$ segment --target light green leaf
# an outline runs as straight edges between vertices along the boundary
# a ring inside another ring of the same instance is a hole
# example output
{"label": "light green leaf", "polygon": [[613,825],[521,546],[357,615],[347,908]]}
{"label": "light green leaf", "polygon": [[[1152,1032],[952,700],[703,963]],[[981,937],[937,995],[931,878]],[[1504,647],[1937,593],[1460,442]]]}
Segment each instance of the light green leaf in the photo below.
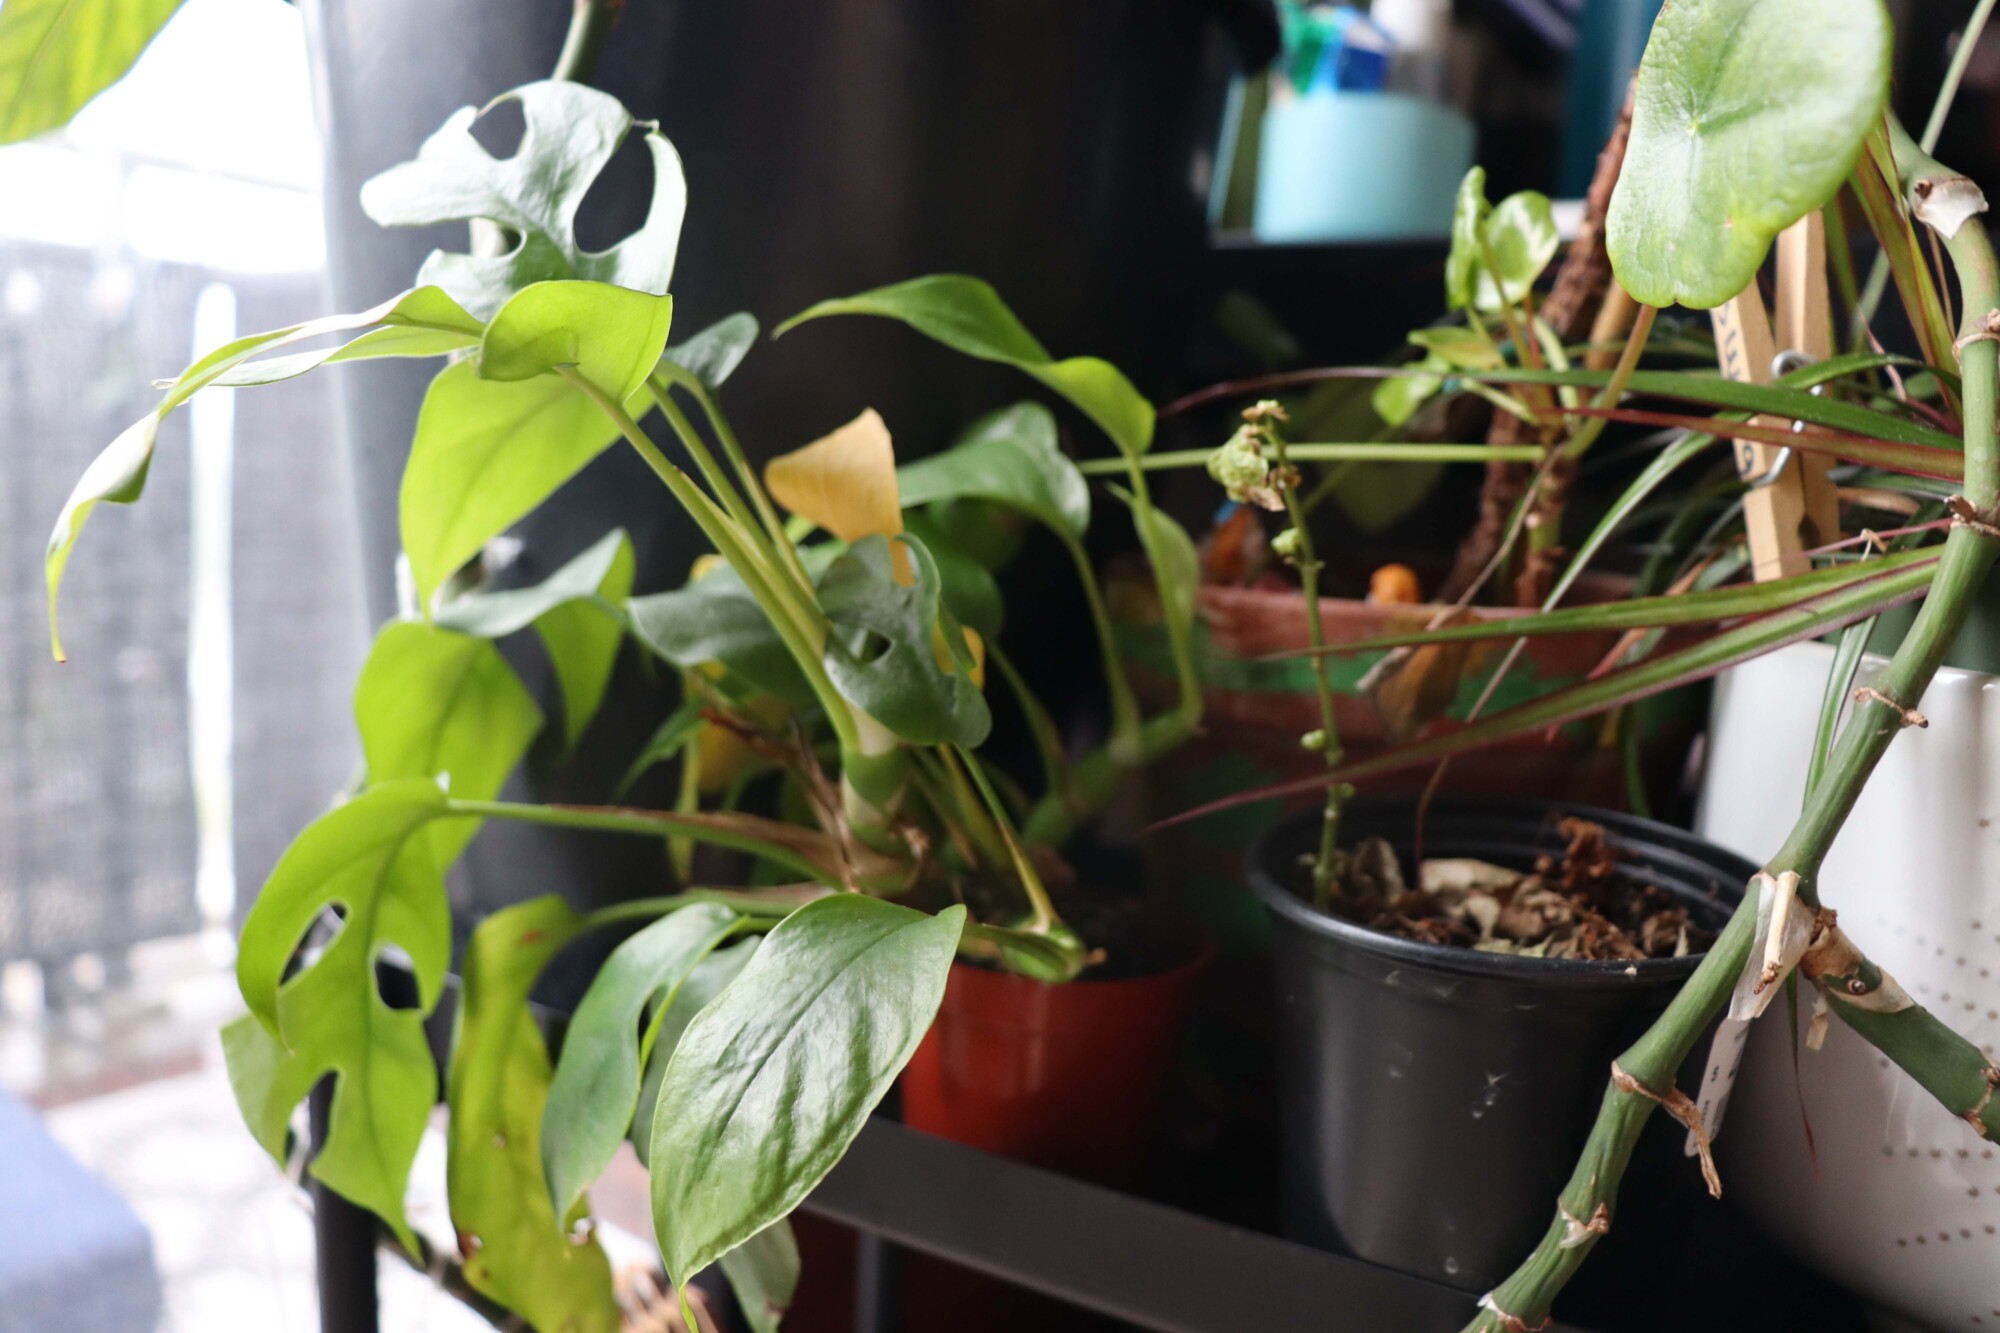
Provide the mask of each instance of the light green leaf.
{"label": "light green leaf", "polygon": [[973,277],[946,274],[921,277],[850,297],[820,302],[777,327],[775,337],[804,322],[832,315],[859,314],[893,318],[968,356],[1017,367],[1067,399],[1093,420],[1126,455],[1136,457],[1150,447],[1155,423],[1155,411],[1115,366],[1091,357],[1054,361],[988,284]]}
{"label": "light green leaf", "polygon": [[[329,1135],[312,1168],[315,1175],[348,1199],[375,1212],[415,1251],[402,1206],[408,1174],[436,1095],[436,1071],[421,1021],[437,1001],[450,951],[450,922],[442,878],[423,833],[443,811],[445,798],[434,782],[418,779],[378,785],[322,816],[302,832],[280,860],[251,909],[240,938],[236,975],[250,1014],[225,1034],[232,1084],[251,1131],[272,1154],[281,1156],[289,1113],[303,1095],[327,1072],[337,1074]],[[419,1009],[393,1009],[382,999],[374,973],[379,956],[392,944],[406,955],[419,988]],[[332,943],[295,975],[285,978],[294,954],[316,920],[336,906],[344,915]]]}
{"label": "light green leaf", "polygon": [[469,317],[436,288],[417,288],[358,314],[331,316],[233,340],[196,361],[172,382],[159,404],[110,443],[91,463],[74,487],[56,521],[45,555],[45,574],[49,601],[52,647],[57,660],[64,660],[56,618],[59,589],[65,565],[88,517],[100,501],[131,505],[141,497],[154,452],[159,428],[169,414],[203,388],[220,382],[236,367],[268,349],[378,324],[456,332]]}
{"label": "light green leaf", "polygon": [[1043,405],[1029,402],[1002,409],[979,419],[945,452],[899,467],[897,474],[902,504],[906,509],[945,500],[973,497],[1008,505],[1073,538],[1083,537],[1091,520],[1088,482],[1059,448],[1055,419]]}
{"label": "light green leaf", "polygon": [[388,357],[424,357],[442,355],[480,344],[486,326],[470,315],[438,287],[421,287],[408,294],[399,304],[396,320],[344,343],[290,355],[242,362],[214,380],[213,387],[254,387],[297,377],[321,366]]}
{"label": "light green leaf", "polygon": [[[525,753],[542,723],[541,712],[514,672],[490,642],[415,622],[392,622],[380,631],[355,687],[354,704],[370,785],[415,777],[446,784],[454,798],[492,800]],[[477,820],[456,818],[439,821],[426,835],[438,871],[447,869],[477,830]]]}
{"label": "light green leaf", "polygon": [[671,322],[672,298],[589,281],[551,281],[532,284],[510,299],[493,317],[485,332],[478,364],[481,377],[493,381],[518,381],[568,368],[618,401],[627,400],[641,387],[663,353]]}
{"label": "light green leaf", "polygon": [[1486,242],[1491,251],[1491,265],[1481,262],[1476,300],[1481,310],[1498,311],[1505,305],[1522,302],[1558,250],[1560,241],[1547,196],[1528,190],[1507,197],[1493,211],[1485,224]]}
{"label": "light green leaf", "polygon": [[1729,300],[1753,279],[1777,234],[1833,197],[1849,174],[1886,101],[1891,64],[1892,26],[1881,0],[1676,0],[1657,20],[1639,70],[1625,169],[1614,192],[1607,219],[1607,245],[1619,282],[1639,301],[1658,306],[1714,307]]}
{"label": "light green leaf", "polygon": [[650,1154],[655,1225],[670,1274],[680,1284],[792,1211],[835,1164],[909,1058],[935,1015],[966,915],[962,906],[931,916],[860,894],[843,893],[803,906],[773,929],[741,975],[688,1026],[663,1077]]}
{"label": "light green leaf", "polygon": [[636,564],[629,537],[622,529],[611,532],[534,587],[467,595],[448,601],[435,612],[434,623],[443,628],[494,640],[533,625],[547,650],[562,694],[567,744],[573,747],[596,712],[609,681],[625,629],[621,606],[630,593]]}
{"label": "light green leaf", "polygon": [[122,77],[181,5],[181,0],[7,0],[0,8],[0,144],[16,143],[66,125],[85,104]]}
{"label": "light green leaf", "polygon": [[422,604],[428,606],[436,590],[491,539],[538,506],[618,438],[618,427],[587,397],[560,378],[545,375],[513,383],[480,379],[478,362],[467,360],[446,367],[432,382],[422,406],[401,488],[400,511],[402,538]]}
{"label": "light green leaf", "polygon": [[553,894],[503,909],[480,923],[468,944],[448,1082],[447,1177],[450,1215],[466,1253],[463,1270],[472,1287],[526,1319],[536,1329],[577,1333],[616,1333],[623,1326],[608,1259],[595,1237],[572,1238],[572,1212],[554,1205],[541,1171],[541,1130],[551,1076],[547,1052],[528,1001],[530,988],[551,957],[582,929],[582,920]]}
{"label": "light green leaf", "polygon": [[1454,324],[1411,331],[1406,337],[1409,343],[1423,348],[1447,367],[1471,370],[1498,370],[1506,364],[1498,348],[1487,334],[1479,329]]}
{"label": "light green leaf", "polygon": [[649,1164],[652,1141],[652,1127],[663,1077],[683,1034],[692,1021],[741,973],[762,943],[761,937],[751,937],[714,952],[700,962],[670,1000],[648,1019],[653,1039],[629,1140],[641,1162]]}
{"label": "light green leaf", "polygon": [[825,646],[824,664],[837,692],[896,735],[914,744],[958,744],[972,749],[986,739],[992,717],[980,690],[963,665],[949,673],[939,664],[936,638],[940,606],[940,580],[936,561],[921,542],[906,533],[896,538],[910,554],[916,580],[907,587],[896,580],[888,537],[869,537],[853,545],[818,581],[818,603],[834,627]]}
{"label": "light green leaf", "polygon": [[788,1221],[782,1218],[722,1256],[718,1262],[732,1288],[751,1333],[777,1333],[795,1295],[801,1267],[797,1242]]}
{"label": "light green leaf", "polygon": [[1454,311],[1473,305],[1478,290],[1478,277],[1485,264],[1482,250],[1486,221],[1492,210],[1485,194],[1486,173],[1483,167],[1475,166],[1468,170],[1459,187],[1451,231],[1451,243],[1446,264],[1446,290],[1448,307]]}
{"label": "light green leaf", "polygon": [[[1149,506],[1142,512],[1134,506],[1135,522],[1142,547],[1153,569],[1162,600],[1162,613],[1173,633],[1190,633],[1194,624],[1201,581],[1201,564],[1196,546],[1184,528],[1168,514]],[[1112,486],[1110,491],[1129,506],[1133,506],[1133,496],[1121,487]]]}
{"label": "light green leaf", "polygon": [[557,279],[587,279],[661,296],[668,290],[687,200],[679,156],[667,140],[651,128],[644,135],[653,165],[654,192],[646,221],[639,230],[606,251],[585,252],[574,235],[578,205],[635,124],[617,99],[576,82],[537,82],[496,98],[519,103],[526,126],[517,153],[495,160],[470,133],[479,111],[463,107],[423,144],[416,159],[387,170],[364,185],[360,200],[369,217],[382,225],[419,225],[487,218],[518,237],[514,250],[500,257],[433,252],[422,267],[419,281],[441,285],[476,315],[489,318],[516,293],[535,283]]}
{"label": "light green leaf", "polygon": [[1401,427],[1433,396],[1441,389],[1448,374],[1453,368],[1450,362],[1434,352],[1408,369],[1415,373],[1394,376],[1381,380],[1374,388],[1371,401],[1375,411],[1387,425]]}
{"label": "light green leaf", "polygon": [[738,915],[722,904],[702,903],[680,909],[638,932],[613,951],[577,1007],[566,1032],[542,1122],[541,1165],[549,1193],[563,1210],[575,1206],[608,1166],[630,1128],[637,1108],[644,1064],[654,1042],[654,1027],[641,1032],[641,1014],[653,1009],[655,1027],[698,964],[737,929]]}
{"label": "light green leaf", "polygon": [[718,390],[740,364],[759,336],[759,325],[754,316],[746,312],[738,312],[704,328],[683,342],[666,348],[662,359],[690,373],[710,392]]}

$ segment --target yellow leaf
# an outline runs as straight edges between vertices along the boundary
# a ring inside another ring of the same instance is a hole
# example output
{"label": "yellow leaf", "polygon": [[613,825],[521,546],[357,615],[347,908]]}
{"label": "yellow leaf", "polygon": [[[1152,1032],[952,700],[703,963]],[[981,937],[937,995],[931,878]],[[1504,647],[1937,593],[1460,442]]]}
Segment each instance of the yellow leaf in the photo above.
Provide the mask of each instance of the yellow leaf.
{"label": "yellow leaf", "polygon": [[804,516],[849,544],[870,536],[895,536],[903,530],[892,440],[878,412],[869,408],[853,421],[817,441],[769,462],[764,476],[771,495],[791,512]]}
{"label": "yellow leaf", "polygon": [[[985,678],[985,657],[983,640],[976,630],[968,626],[961,627],[967,649],[972,660],[970,679],[978,689],[983,690]],[[941,626],[933,625],[933,646],[940,669],[949,674],[956,674],[957,667]]]}

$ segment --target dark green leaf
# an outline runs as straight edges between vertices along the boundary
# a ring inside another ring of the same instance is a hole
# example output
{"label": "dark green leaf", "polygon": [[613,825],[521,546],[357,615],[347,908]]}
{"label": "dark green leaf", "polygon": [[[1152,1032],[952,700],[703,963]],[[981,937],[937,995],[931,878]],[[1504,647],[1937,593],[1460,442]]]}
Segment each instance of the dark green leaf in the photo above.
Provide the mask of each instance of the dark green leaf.
{"label": "dark green leaf", "polygon": [[922,277],[850,297],[821,302],[778,326],[775,337],[804,322],[832,315],[872,315],[898,319],[922,333],[971,357],[1015,366],[1066,398],[1093,420],[1127,456],[1138,456],[1150,446],[1154,428],[1154,409],[1116,368],[1098,358],[1076,357],[1056,362],[1026,329],[989,284],[972,277],[945,274]]}
{"label": "dark green leaf", "polygon": [[690,372],[710,393],[718,390],[740,364],[758,337],[759,325],[754,316],[745,311],[724,318],[699,331],[683,342],[666,348],[662,359]]}
{"label": "dark green leaf", "polygon": [[639,1096],[643,1065],[655,1034],[641,1031],[641,1015],[650,1009],[663,1018],[683,983],[710,952],[737,929],[738,915],[723,905],[703,903],[683,907],[637,933],[614,950],[579,1003],[567,1031],[542,1121],[541,1164],[549,1193],[564,1212],[575,1206],[610,1163],[632,1123]]}
{"label": "dark green leaf", "polygon": [[653,1039],[629,1140],[642,1163],[650,1163],[652,1127],[664,1073],[681,1038],[696,1016],[740,974],[762,942],[761,937],[752,937],[716,951],[701,961],[665,1007],[648,1018]]}
{"label": "dark green leaf", "polygon": [[67,124],[85,104],[122,77],[179,7],[183,0],[7,0],[0,7],[0,145],[20,142]]}
{"label": "dark green leaf", "polygon": [[732,567],[715,569],[678,590],[632,598],[626,605],[633,633],[652,653],[685,670],[716,662],[760,690],[801,707],[814,703],[814,696],[799,667],[763,609]]}
{"label": "dark green leaf", "polygon": [[659,726],[629,767],[621,780],[613,799],[622,799],[640,777],[653,767],[672,760],[693,740],[703,724],[700,698],[688,698]]}
{"label": "dark green leaf", "polygon": [[966,430],[948,451],[899,467],[897,474],[903,507],[908,508],[943,500],[974,497],[1009,505],[1074,538],[1081,538],[1089,527],[1090,503],[1087,480],[1060,450],[1054,416],[1038,403],[1022,403],[986,415]]}
{"label": "dark green leaf", "polygon": [[669,1272],[681,1284],[792,1211],[838,1160],[907,1061],[935,1015],[966,916],[956,905],[933,917],[859,894],[843,893],[812,902],[778,925],[734,982],[690,1023],[663,1077],[650,1154],[654,1219]]}
{"label": "dark green leaf", "polygon": [[974,630],[990,644],[998,638],[1004,619],[1004,599],[993,573],[973,554],[960,548],[955,539],[959,534],[933,519],[930,511],[905,513],[906,530],[927,548],[937,563],[943,604],[955,619]]}
{"label": "dark green leaf", "polygon": [[578,205],[635,124],[616,98],[575,82],[542,82],[523,86],[499,98],[519,103],[526,125],[517,153],[495,160],[470,133],[479,111],[463,107],[423,144],[416,159],[385,171],[362,187],[361,202],[369,217],[383,225],[426,225],[486,218],[513,233],[517,245],[506,255],[485,257],[434,251],[422,267],[420,281],[441,285],[477,316],[490,317],[513,295],[533,283],[558,279],[586,279],[662,296],[669,288],[687,198],[679,156],[665,138],[650,129],[644,136],[652,161],[655,193],[642,228],[606,251],[584,251],[573,233]]}
{"label": "dark green leaf", "polygon": [[577,1214],[555,1205],[542,1177],[541,1130],[551,1076],[547,1052],[528,1001],[530,988],[551,957],[581,929],[583,922],[560,898],[551,895],[503,909],[479,924],[467,946],[448,1085],[447,1174],[450,1215],[465,1251],[464,1272],[472,1287],[525,1318],[534,1328],[569,1333],[616,1333],[623,1326],[608,1259],[595,1237],[573,1238],[570,1225]]}
{"label": "dark green leaf", "polygon": [[[492,800],[525,753],[542,723],[541,711],[492,643],[417,622],[392,622],[379,633],[355,687],[355,711],[371,786],[411,777],[446,783],[454,798]],[[426,836],[439,871],[448,868],[477,829],[474,819],[456,818],[438,822]]]}
{"label": "dark green leaf", "polygon": [[[408,1174],[437,1093],[435,1067],[421,1021],[437,1001],[450,951],[450,920],[442,879],[423,833],[444,810],[444,797],[434,781],[417,779],[381,784],[325,814],[304,830],[282,857],[251,909],[241,934],[237,964],[239,987],[251,1013],[224,1034],[231,1081],[246,1120],[260,1143],[281,1161],[289,1118],[300,1099],[328,1072],[337,1074],[330,1134],[311,1167],[315,1175],[346,1198],[377,1213],[415,1253],[403,1203]],[[406,954],[418,985],[420,1008],[392,1010],[379,993],[373,969],[382,951],[392,944]],[[311,926],[336,905],[345,914],[332,944],[289,979],[286,970]]]}
{"label": "dark green leaf", "polygon": [[433,622],[443,628],[494,640],[534,625],[548,652],[562,693],[567,741],[573,747],[595,713],[609,681],[623,635],[622,605],[630,593],[635,565],[630,539],[622,529],[613,531],[534,587],[467,595],[449,601],[437,610]]}
{"label": "dark green leaf", "polygon": [[196,361],[171,383],[160,402],[135,424],[125,430],[96,457],[73,488],[57,520],[47,546],[45,564],[53,651],[58,661],[64,658],[55,624],[58,594],[64,568],[86,520],[99,501],[126,504],[137,502],[143,491],[161,424],[171,412],[204,387],[222,382],[230,372],[264,350],[382,323],[400,328],[457,330],[469,317],[436,288],[417,288],[358,314],[332,316],[233,340]]}
{"label": "dark green leaf", "polygon": [[[1200,558],[1193,541],[1177,521],[1158,509],[1149,507],[1137,521],[1137,530],[1163,600],[1162,613],[1176,632],[1184,634],[1191,632],[1195,619],[1201,580]],[[1122,488],[1113,486],[1111,492],[1129,505],[1133,505],[1133,496]]]}
{"label": "dark green leaf", "polygon": [[906,534],[897,538],[911,558],[916,581],[907,586],[896,581],[889,538],[871,537],[855,544],[829,568],[818,584],[818,604],[834,626],[823,655],[827,672],[838,693],[901,738],[917,745],[954,743],[974,748],[985,739],[992,719],[981,691],[963,670],[948,672],[939,664],[936,638],[940,606],[940,582],[936,562],[922,543]]}
{"label": "dark green leaf", "polygon": [[777,1333],[794,1297],[801,1269],[798,1245],[788,1221],[782,1218],[737,1247],[723,1254],[718,1262],[730,1284],[751,1333]]}
{"label": "dark green leaf", "polygon": [[1657,20],[1639,70],[1627,156],[1608,212],[1606,240],[1619,282],[1639,300],[1655,306],[1717,307],[1752,282],[1777,234],[1833,197],[1853,169],[1866,135],[1882,113],[1890,78],[1892,26],[1881,0],[1675,0]]}

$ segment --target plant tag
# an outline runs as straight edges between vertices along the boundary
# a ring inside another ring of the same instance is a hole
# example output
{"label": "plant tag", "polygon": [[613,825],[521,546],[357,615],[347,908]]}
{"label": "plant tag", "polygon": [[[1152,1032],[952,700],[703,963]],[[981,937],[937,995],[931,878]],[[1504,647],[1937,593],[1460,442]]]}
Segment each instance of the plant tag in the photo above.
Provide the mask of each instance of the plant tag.
{"label": "plant tag", "polygon": [[[1712,1041],[1710,1059],[1695,1098],[1696,1105],[1710,1142],[1719,1136],[1725,1111],[1741,1063],[1751,1024],[1747,1019],[1724,1018],[1719,1025]],[[1688,1133],[1683,1154],[1691,1158],[1700,1155],[1698,1136]]]}

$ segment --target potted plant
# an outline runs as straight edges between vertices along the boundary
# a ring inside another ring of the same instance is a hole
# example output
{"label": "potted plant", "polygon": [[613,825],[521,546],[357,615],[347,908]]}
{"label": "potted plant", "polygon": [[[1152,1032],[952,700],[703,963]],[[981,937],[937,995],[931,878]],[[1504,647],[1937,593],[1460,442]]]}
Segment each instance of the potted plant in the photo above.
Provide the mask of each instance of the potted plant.
{"label": "potted plant", "polygon": [[[1619,1224],[1617,1191],[1640,1133],[1656,1106],[1683,1123],[1706,1164],[1708,1139],[1701,1108],[1675,1085],[1680,1069],[1719,1015],[1751,1019],[1795,980],[1825,1022],[1836,1017],[1984,1139],[2000,1124],[1991,1100],[2000,1069],[1865,954],[1820,894],[1829,848],[1895,736],[1923,723],[1923,695],[1977,598],[2000,545],[2000,455],[1994,441],[1996,271],[1977,185],[1933,161],[1885,110],[1890,22],[1877,0],[1822,4],[1700,0],[1670,7],[1659,21],[1638,78],[1631,144],[1608,219],[1610,253],[1620,284],[1648,310],[1676,302],[1700,309],[1725,303],[1754,279],[1776,235],[1851,184],[1893,268],[1938,398],[1873,389],[1867,376],[1909,364],[1884,355],[1839,358],[1766,387],[1648,371],[1609,375],[1514,368],[1463,372],[1495,384],[1617,387],[1723,409],[1715,418],[1632,411],[1605,395],[1585,415],[1679,426],[1831,456],[1937,497],[1937,515],[1912,524],[1885,553],[1865,538],[1839,545],[1832,565],[1777,580],[1535,614],[1503,626],[1459,626],[1374,641],[1369,647],[1440,644],[1605,628],[1645,632],[1696,624],[1723,626],[1684,648],[1647,651],[1597,678],[1378,758],[1334,764],[1312,780],[1231,798],[1243,802],[1301,790],[1325,791],[1327,823],[1340,815],[1345,786],[1392,767],[1423,762],[1603,710],[1920,601],[1895,653],[1861,688],[1837,670],[1817,722],[1803,814],[1749,882],[1726,927],[1657,1022],[1618,1056],[1577,1165],[1531,1257],[1485,1295],[1471,1327],[1491,1333],[1537,1327],[1599,1238]],[[1920,228],[1931,232],[1950,261],[1963,314],[1953,334],[1938,280],[1921,265]],[[1313,837],[1335,860],[1304,886],[1308,902],[1321,882],[1336,889],[1362,858]],[[1656,487],[1673,454],[1708,442],[1678,444],[1647,469],[1636,489]],[[1702,1098],[1712,1112],[1718,1080],[1703,1079]]]}
{"label": "potted plant", "polygon": [[[1091,499],[1044,406],[1026,403],[983,418],[951,450],[898,471],[886,424],[872,411],[757,473],[716,397],[758,335],[755,320],[735,316],[669,347],[671,277],[684,193],[673,146],[604,93],[557,81],[508,93],[529,127],[517,155],[497,159],[475,144],[469,107],[363,193],[370,215],[392,226],[481,219],[515,238],[502,254],[432,254],[413,288],[370,309],[242,338],[201,358],[88,468],[58,519],[47,557],[51,608],[72,549],[97,504],[139,499],[164,417],[202,388],[263,385],[333,364],[388,357],[448,357],[424,398],[402,486],[400,524],[414,611],[380,630],[354,692],[366,779],[292,844],[246,920],[236,969],[250,1011],[224,1034],[233,1087],[257,1139],[283,1161],[294,1107],[323,1076],[334,1075],[330,1124],[310,1167],[319,1181],[376,1213],[411,1253],[420,1246],[403,1208],[403,1185],[438,1090],[423,1030],[453,958],[443,876],[484,822],[505,821],[724,847],[749,862],[743,888],[692,888],[583,913],[549,895],[480,921],[465,952],[445,1093],[451,1215],[470,1286],[539,1327],[604,1327],[615,1321],[607,1262],[582,1225],[588,1188],[635,1122],[649,1065],[656,1071],[647,1145],[661,1249],[677,1284],[718,1263],[760,1328],[776,1324],[796,1264],[783,1219],[834,1163],[949,1003],[911,1094],[979,1141],[984,1088],[964,1080],[953,1042],[993,1049],[989,1010],[1035,1000],[1049,1020],[1018,1035],[1065,1070],[1120,1071],[1108,1135],[1102,1105],[1039,1116],[1043,1147],[1010,1122],[1001,1146],[1129,1176],[1135,1099],[1162,1080],[1186,957],[1139,955],[1142,940],[1080,938],[1057,909],[1062,847],[1137,767],[1174,749],[1199,720],[1196,691],[1155,716],[1140,712],[1115,655],[1104,655],[1114,725],[1104,745],[1073,759],[1001,646],[993,577],[914,507],[978,499],[1039,519],[1073,553],[1093,607],[1102,606],[1081,544]],[[791,323],[851,312],[891,316],[973,356],[1019,367],[1100,426],[1130,465],[1124,493],[1179,644],[1190,633],[1194,555],[1185,533],[1149,502],[1143,459],[1154,410],[1108,362],[1050,357],[983,282],[946,275],[822,304]],[[558,681],[565,741],[589,727],[625,638],[683,677],[685,704],[638,752],[635,767],[691,755],[679,809],[501,801],[500,788],[547,721],[494,643],[527,632],[540,639]],[[614,531],[534,588],[467,592],[456,580],[484,546],[622,438],[720,557],[677,591],[634,597],[631,542]],[[642,228],[606,252],[582,250],[572,228],[577,203],[613,152],[634,133],[653,157],[655,204]],[[642,921],[597,973],[552,1061],[526,1004],[537,975],[574,939]],[[1031,799],[976,751],[991,729],[987,671],[1003,676],[1043,760],[1044,791]],[[776,772],[782,818],[703,799],[703,777],[742,759]],[[385,962],[407,969],[414,1003],[391,1004],[375,979]],[[639,417],[656,407],[691,464],[675,464]],[[1104,961],[1159,974],[1066,988]],[[1033,983],[1027,989],[953,968],[958,957]],[[1003,1088],[1007,1117],[1039,1114]]]}

